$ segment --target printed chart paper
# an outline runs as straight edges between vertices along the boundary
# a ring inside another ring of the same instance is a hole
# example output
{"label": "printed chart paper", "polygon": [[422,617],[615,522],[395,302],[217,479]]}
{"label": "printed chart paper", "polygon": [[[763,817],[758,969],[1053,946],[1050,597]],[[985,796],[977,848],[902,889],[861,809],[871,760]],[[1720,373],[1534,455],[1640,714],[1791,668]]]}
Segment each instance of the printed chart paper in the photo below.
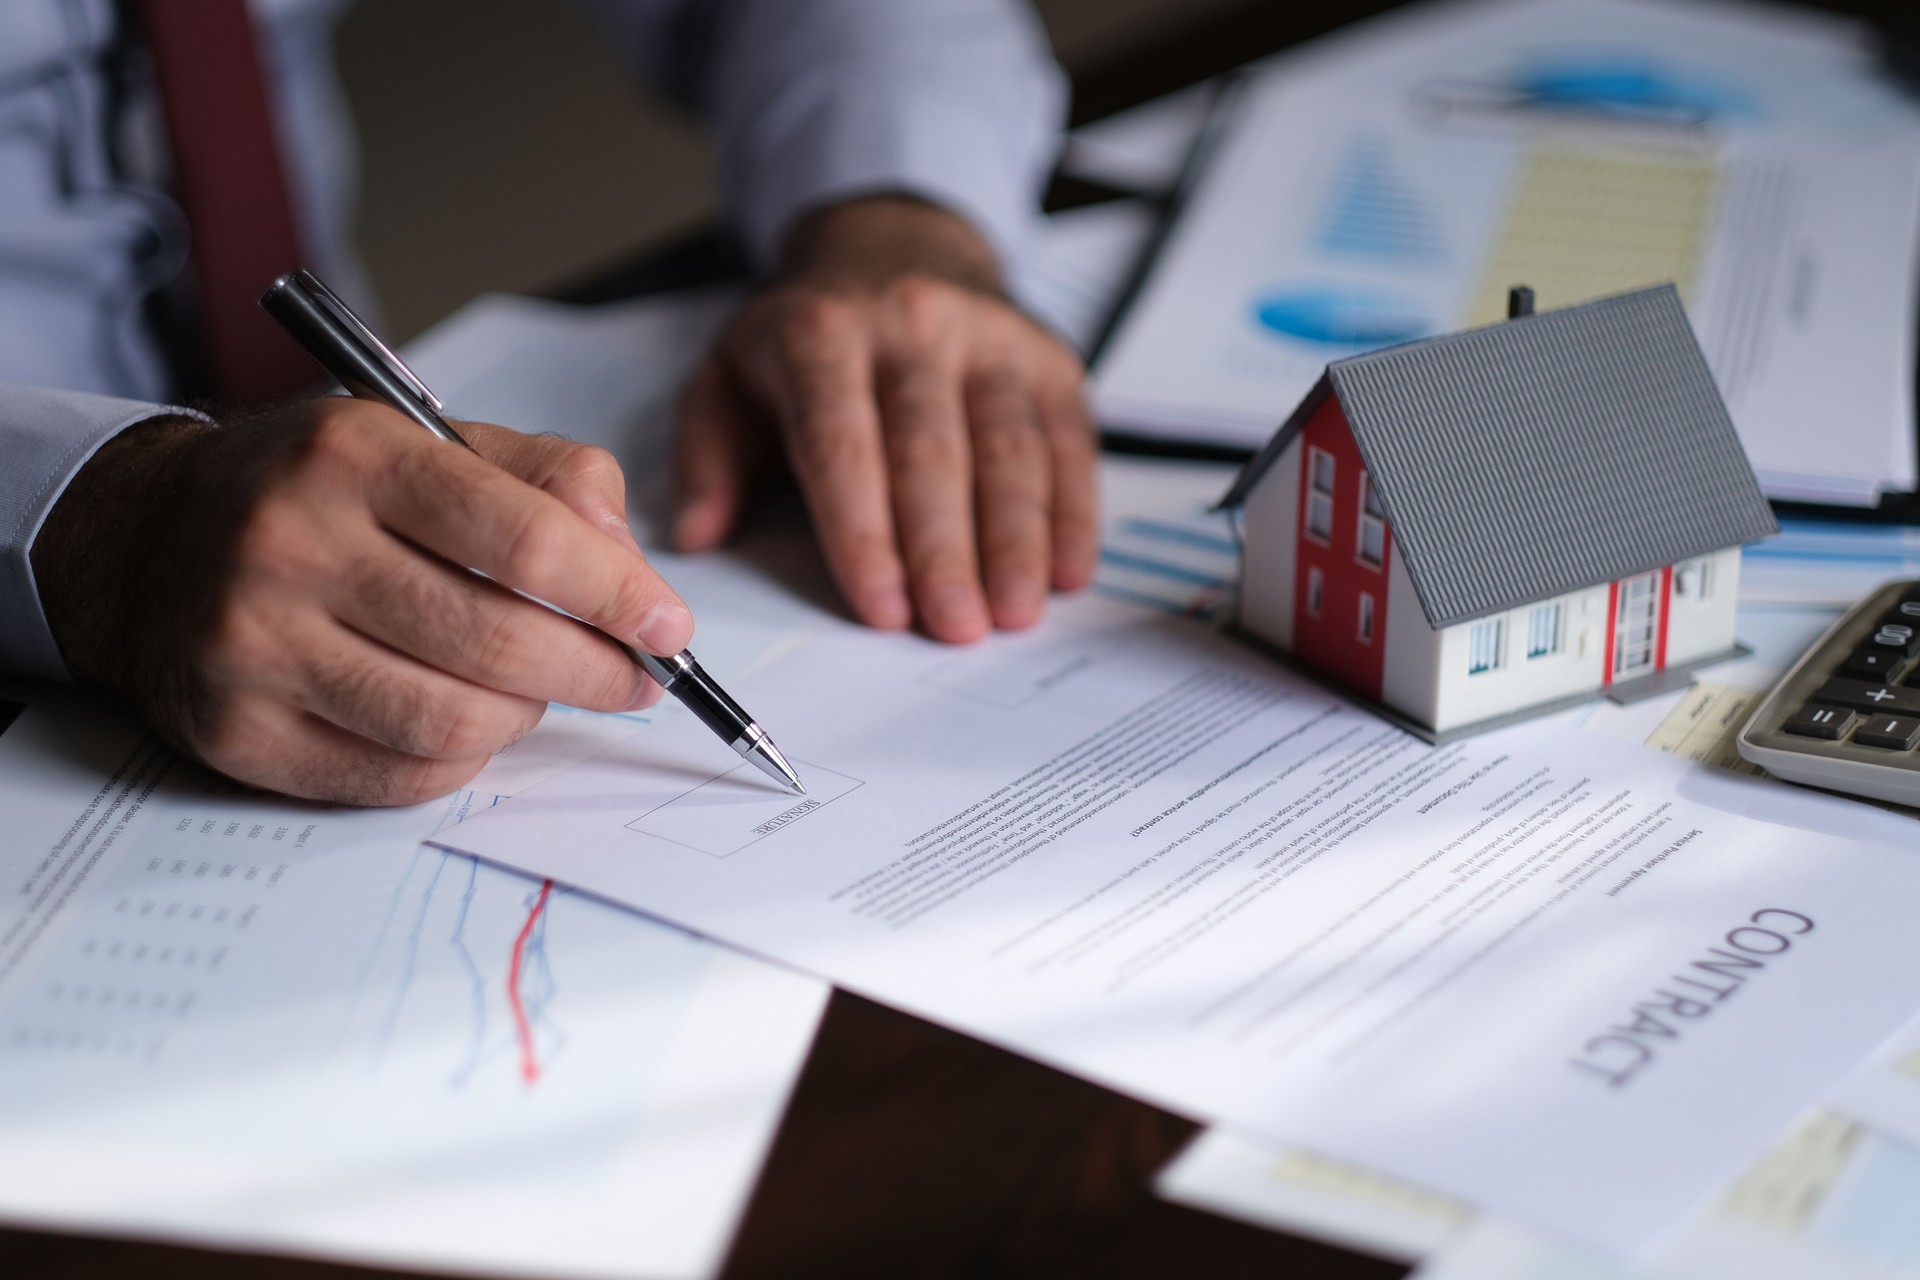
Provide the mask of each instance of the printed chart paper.
{"label": "printed chart paper", "polygon": [[1510,286],[1531,285],[1543,310],[1671,280],[1677,287],[1768,496],[1871,506],[1882,490],[1913,488],[1915,219],[1920,218],[1920,113],[1884,80],[1858,28],[1836,19],[1756,6],[1611,0],[1468,0],[1406,7],[1262,63],[1222,108],[1226,122],[1145,281],[1098,359],[1090,385],[1101,424],[1134,433],[1254,448],[1265,442],[1334,359],[1502,319]]}
{"label": "printed chart paper", "polygon": [[337,1257],[396,1267],[549,1277],[701,1277],[717,1270],[829,993],[822,983],[727,950],[570,890],[419,844],[422,836],[644,726],[559,709],[464,792],[413,809],[353,810],[262,797],[183,763],[121,717],[66,698],[30,706],[0,737],[0,794],[9,822],[0,867],[0,1217],[10,1222]]}
{"label": "printed chart paper", "polygon": [[962,651],[833,624],[734,691],[826,787],[820,802],[743,786],[689,740],[637,736],[441,837],[452,846],[615,899],[1197,1116],[1242,1125],[1613,1250],[1641,1245],[1727,1181],[1920,1004],[1920,864],[1902,851],[1741,815],[1755,784],[1550,724],[1433,749],[1198,626],[1100,600],[1062,603],[1042,630]]}

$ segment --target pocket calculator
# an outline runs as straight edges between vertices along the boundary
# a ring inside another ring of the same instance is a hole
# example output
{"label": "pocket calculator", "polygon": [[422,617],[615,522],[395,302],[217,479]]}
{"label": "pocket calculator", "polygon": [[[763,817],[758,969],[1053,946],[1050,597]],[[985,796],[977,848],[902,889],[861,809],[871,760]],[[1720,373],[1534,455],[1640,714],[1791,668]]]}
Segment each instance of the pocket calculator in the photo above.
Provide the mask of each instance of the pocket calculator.
{"label": "pocket calculator", "polygon": [[1887,584],[1866,597],[1830,628],[1766,696],[1737,735],[1738,754],[1777,777],[1835,791],[1920,807],[1920,580]]}

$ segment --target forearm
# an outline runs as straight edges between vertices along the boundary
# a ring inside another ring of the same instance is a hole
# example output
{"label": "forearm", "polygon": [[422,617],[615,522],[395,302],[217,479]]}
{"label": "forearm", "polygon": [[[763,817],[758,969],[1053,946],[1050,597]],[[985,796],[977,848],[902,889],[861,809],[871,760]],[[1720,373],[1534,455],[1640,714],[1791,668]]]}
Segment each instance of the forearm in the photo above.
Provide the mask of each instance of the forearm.
{"label": "forearm", "polygon": [[723,0],[677,7],[678,20],[640,21],[664,6],[611,0],[588,0],[590,7],[623,19],[628,38],[674,36],[682,89],[715,129],[726,198],[757,265],[771,270],[794,228],[811,212],[855,197],[883,194],[912,195],[952,211],[973,225],[1001,262],[1011,264],[1026,237],[1064,117],[1065,84],[1032,14],[1017,0]]}

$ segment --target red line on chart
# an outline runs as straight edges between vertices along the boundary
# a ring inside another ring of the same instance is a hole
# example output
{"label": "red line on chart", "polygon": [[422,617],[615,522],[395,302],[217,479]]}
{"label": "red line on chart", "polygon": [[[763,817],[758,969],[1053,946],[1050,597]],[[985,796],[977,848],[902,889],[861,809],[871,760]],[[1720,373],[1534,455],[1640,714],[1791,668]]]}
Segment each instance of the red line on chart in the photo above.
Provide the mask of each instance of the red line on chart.
{"label": "red line on chart", "polygon": [[513,945],[507,983],[508,1000],[515,1021],[521,1056],[521,1074],[528,1084],[538,1082],[540,1071],[531,1025],[526,1013],[520,990],[526,948],[534,928],[547,904],[553,887],[551,879],[544,881],[520,930]]}

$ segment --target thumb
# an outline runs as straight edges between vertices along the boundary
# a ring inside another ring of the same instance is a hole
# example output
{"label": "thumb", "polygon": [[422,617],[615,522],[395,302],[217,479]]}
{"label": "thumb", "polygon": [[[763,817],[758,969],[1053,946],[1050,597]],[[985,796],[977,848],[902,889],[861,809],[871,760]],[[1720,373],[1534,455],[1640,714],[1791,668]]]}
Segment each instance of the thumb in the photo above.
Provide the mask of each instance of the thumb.
{"label": "thumb", "polygon": [[552,435],[530,435],[492,424],[464,421],[452,424],[477,452],[519,479],[545,491],[625,547],[639,553],[626,516],[625,477],[615,458],[605,450]]}
{"label": "thumb", "polygon": [[687,552],[705,551],[721,543],[737,524],[750,478],[760,452],[751,408],[743,400],[718,356],[709,356],[695,373],[681,398],[675,464],[676,513],[672,541],[676,550]]}

